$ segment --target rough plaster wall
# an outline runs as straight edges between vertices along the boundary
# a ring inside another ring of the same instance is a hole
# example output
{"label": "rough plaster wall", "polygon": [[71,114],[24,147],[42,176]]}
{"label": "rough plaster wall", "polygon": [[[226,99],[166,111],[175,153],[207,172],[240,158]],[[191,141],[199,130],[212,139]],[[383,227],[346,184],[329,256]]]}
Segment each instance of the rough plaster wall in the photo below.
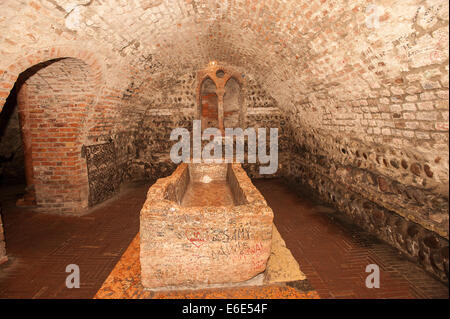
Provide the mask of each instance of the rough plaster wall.
{"label": "rough plaster wall", "polygon": [[271,107],[277,107],[278,105],[275,99],[268,93],[265,90],[253,77],[246,76],[246,89],[247,93],[244,99],[244,104],[248,108]]}

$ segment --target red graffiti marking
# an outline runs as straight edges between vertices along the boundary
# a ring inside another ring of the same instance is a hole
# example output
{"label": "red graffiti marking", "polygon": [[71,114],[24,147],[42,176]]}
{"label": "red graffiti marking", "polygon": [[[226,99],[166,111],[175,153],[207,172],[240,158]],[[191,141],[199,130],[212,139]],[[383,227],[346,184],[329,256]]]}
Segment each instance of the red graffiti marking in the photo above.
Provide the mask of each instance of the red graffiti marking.
{"label": "red graffiti marking", "polygon": [[449,129],[449,124],[447,123],[436,123],[436,129],[439,130],[444,131],[448,131]]}
{"label": "red graffiti marking", "polygon": [[263,247],[262,242],[257,242],[254,247],[246,247],[240,251],[238,256],[237,257],[239,260],[244,258],[247,256],[259,255],[262,253],[263,249]]}
{"label": "red graffiti marking", "polygon": [[205,241],[205,239],[201,238],[201,235],[199,231],[193,231],[192,234],[189,234],[189,230],[185,232],[186,237],[195,247],[199,248]]}
{"label": "red graffiti marking", "polygon": [[252,269],[255,270],[259,270],[265,268],[266,264],[267,261],[265,260],[252,260]]}

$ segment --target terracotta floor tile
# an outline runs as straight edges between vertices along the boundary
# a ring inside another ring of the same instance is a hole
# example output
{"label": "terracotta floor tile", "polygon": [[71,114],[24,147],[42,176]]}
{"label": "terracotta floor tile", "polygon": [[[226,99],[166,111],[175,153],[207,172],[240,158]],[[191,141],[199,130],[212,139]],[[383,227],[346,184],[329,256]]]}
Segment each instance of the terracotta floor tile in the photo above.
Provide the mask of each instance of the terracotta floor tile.
{"label": "terracotta floor tile", "polygon": [[[317,291],[322,298],[336,297],[355,298],[415,298],[422,296],[429,298],[448,298],[448,286],[435,279],[421,268],[403,257],[392,247],[373,238],[358,228],[342,223],[326,214],[320,211],[326,206],[322,203],[312,200],[309,193],[300,194],[292,190],[281,180],[257,180],[253,182],[264,196],[275,213],[274,221],[287,246],[299,263],[301,269],[306,275],[313,288]],[[380,266],[380,289],[367,289],[364,284],[366,276],[365,270],[366,264],[375,263]],[[427,278],[423,282],[416,278]]]}
{"label": "terracotta floor tile", "polygon": [[[40,213],[14,207],[15,200],[20,196],[21,188],[10,188],[6,191],[0,190],[7,248],[10,261],[0,266],[0,298],[92,298],[110,273],[137,233],[139,226],[139,212],[145,198],[149,185],[137,184],[125,189],[114,198],[102,204],[85,216],[73,217]],[[419,267],[402,257],[395,249],[370,237],[359,229],[345,225],[322,211],[330,211],[324,204],[313,201],[309,194],[300,195],[287,187],[281,180],[258,180],[254,183],[262,192],[275,214],[274,220],[281,235],[313,287],[322,298],[448,298],[448,287],[432,277]],[[267,295],[301,298],[314,298],[316,294],[297,296],[289,288],[277,288],[265,291],[257,288],[239,292],[241,296],[256,297]],[[366,263],[378,263],[381,269],[381,289],[367,289],[364,284]],[[65,267],[70,263],[79,264],[81,273],[81,289],[66,289],[65,284],[66,274]],[[228,297],[237,293],[228,291],[200,292],[194,296],[215,297]],[[173,294],[173,298],[182,296]],[[139,296],[128,296],[133,299]]]}

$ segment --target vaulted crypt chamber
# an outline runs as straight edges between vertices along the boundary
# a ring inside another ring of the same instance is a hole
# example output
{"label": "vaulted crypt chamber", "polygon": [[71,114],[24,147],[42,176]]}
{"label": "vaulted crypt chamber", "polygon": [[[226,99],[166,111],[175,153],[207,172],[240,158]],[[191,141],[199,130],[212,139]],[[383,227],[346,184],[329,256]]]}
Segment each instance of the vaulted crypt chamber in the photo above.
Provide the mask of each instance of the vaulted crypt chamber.
{"label": "vaulted crypt chamber", "polygon": [[[448,298],[449,247],[448,56],[448,1],[365,1],[133,0],[129,1],[35,0],[22,2],[4,1],[0,4],[0,194],[0,298],[299,298]],[[195,147],[217,151],[211,142],[218,143],[221,153],[214,161],[196,162]],[[79,269],[79,288],[68,287],[69,269]],[[240,136],[227,137],[226,131],[242,135],[243,157],[238,161]],[[226,142],[231,141],[233,160],[225,160]],[[269,174],[260,168],[274,167]]]}

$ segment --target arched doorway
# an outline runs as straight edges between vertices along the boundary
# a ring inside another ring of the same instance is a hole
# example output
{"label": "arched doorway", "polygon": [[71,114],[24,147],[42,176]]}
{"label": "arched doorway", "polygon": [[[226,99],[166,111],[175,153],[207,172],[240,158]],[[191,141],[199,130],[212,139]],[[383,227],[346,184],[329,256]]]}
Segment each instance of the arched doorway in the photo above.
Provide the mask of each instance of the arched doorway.
{"label": "arched doorway", "polygon": [[[94,79],[89,65],[79,59],[67,57],[49,60],[32,66],[19,75],[2,112],[0,116],[10,114],[8,121],[16,121],[19,126],[20,139],[22,142],[23,156],[13,154],[17,162],[14,167],[17,171],[22,157],[26,187],[23,198],[19,199],[16,204],[26,206],[36,206],[37,210],[47,212],[70,213],[78,213],[87,208],[89,193],[85,160],[81,155],[81,148],[83,144],[84,128],[88,112],[94,101],[95,93]],[[8,144],[3,133],[0,137],[0,152],[7,154]],[[10,116],[15,113],[15,117]]]}

